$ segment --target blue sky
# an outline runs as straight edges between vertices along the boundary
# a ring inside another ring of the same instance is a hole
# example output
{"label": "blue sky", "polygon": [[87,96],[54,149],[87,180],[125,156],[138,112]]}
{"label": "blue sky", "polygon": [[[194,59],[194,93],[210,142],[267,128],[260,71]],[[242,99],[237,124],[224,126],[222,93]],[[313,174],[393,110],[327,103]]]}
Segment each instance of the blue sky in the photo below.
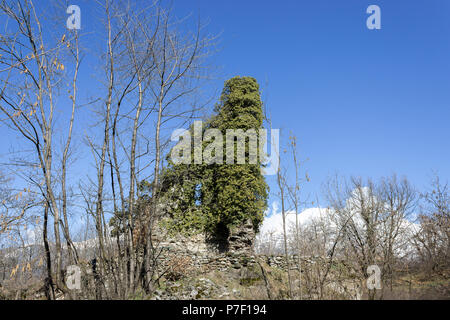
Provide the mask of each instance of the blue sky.
{"label": "blue sky", "polygon": [[[291,131],[299,139],[299,151],[303,159],[308,158],[305,167],[312,179],[305,191],[314,198],[317,192],[320,198],[321,184],[336,173],[346,176],[353,175],[376,178],[394,173],[405,175],[420,189],[426,188],[434,169],[446,181],[450,176],[450,129],[448,123],[450,116],[450,2],[445,0],[413,1],[348,0],[280,1],[196,1],[175,2],[174,6],[182,13],[192,12],[210,20],[210,29],[222,33],[221,50],[215,57],[216,63],[221,66],[224,79],[237,75],[251,75],[258,80],[275,128],[280,128],[287,137]],[[367,6],[377,4],[381,10],[381,30],[370,30],[366,28]],[[274,192],[274,179],[268,178]]]}
{"label": "blue sky", "polygon": [[[312,181],[305,186],[305,194],[321,198],[321,185],[331,176],[335,174],[377,178],[395,173],[407,176],[418,189],[426,188],[435,169],[445,181],[450,178],[450,130],[448,124],[450,117],[450,2],[446,0],[406,1],[359,0],[261,1],[252,0],[236,1],[189,0],[173,2],[174,13],[180,17],[191,14],[209,22],[206,31],[213,34],[221,34],[218,53],[211,57],[211,62],[219,67],[219,72],[207,89],[219,94],[225,80],[236,75],[255,77],[260,84],[264,101],[272,119],[273,128],[280,128],[285,137],[293,134],[297,136],[301,158],[309,159],[304,165]],[[92,20],[93,9],[91,1],[71,1],[80,6],[82,14],[82,28],[87,37],[95,36],[96,22]],[[366,26],[366,7],[376,3],[381,9],[381,30],[368,30]],[[80,90],[98,86],[99,71],[86,68],[80,72]],[[77,168],[87,168],[84,156],[91,157],[90,152],[78,153]],[[12,140],[7,136],[1,142],[2,154],[6,153]],[[268,177],[272,191],[276,191],[273,177]],[[78,138],[85,128],[79,127]],[[91,41],[92,46],[102,46]]]}

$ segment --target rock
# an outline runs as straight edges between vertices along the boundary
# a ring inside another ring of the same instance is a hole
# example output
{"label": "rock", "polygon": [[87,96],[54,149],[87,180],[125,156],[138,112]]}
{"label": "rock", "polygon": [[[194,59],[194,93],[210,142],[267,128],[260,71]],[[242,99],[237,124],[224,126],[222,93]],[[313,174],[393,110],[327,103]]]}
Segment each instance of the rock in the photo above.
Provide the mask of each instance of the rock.
{"label": "rock", "polygon": [[253,253],[253,247],[256,235],[254,231],[252,222],[248,219],[246,222],[239,226],[231,230],[228,238],[229,246],[229,251],[235,255],[244,255],[251,256]]}

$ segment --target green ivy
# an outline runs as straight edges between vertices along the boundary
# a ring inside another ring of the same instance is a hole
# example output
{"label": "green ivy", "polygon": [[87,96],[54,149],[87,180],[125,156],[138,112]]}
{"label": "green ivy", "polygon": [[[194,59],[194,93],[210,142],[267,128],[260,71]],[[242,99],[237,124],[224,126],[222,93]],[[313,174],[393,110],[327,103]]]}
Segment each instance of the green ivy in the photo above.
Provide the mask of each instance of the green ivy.
{"label": "green ivy", "polygon": [[[246,164],[215,164],[179,164],[175,165],[168,157],[169,166],[163,171],[161,194],[168,216],[164,223],[167,228],[177,232],[188,233],[204,231],[211,233],[216,232],[218,224],[224,225],[230,229],[250,219],[253,223],[254,229],[258,230],[263,220],[264,212],[267,208],[268,186],[261,172],[261,158],[254,164],[248,164],[248,152],[246,152]],[[235,77],[226,81],[219,103],[215,106],[215,113],[203,127],[203,131],[210,128],[218,129],[222,132],[224,139],[224,149],[223,153],[225,158],[225,135],[227,129],[255,129],[258,134],[263,122],[263,112],[258,83],[253,77]],[[236,144],[234,154],[236,158]],[[206,147],[207,143],[202,146]]]}

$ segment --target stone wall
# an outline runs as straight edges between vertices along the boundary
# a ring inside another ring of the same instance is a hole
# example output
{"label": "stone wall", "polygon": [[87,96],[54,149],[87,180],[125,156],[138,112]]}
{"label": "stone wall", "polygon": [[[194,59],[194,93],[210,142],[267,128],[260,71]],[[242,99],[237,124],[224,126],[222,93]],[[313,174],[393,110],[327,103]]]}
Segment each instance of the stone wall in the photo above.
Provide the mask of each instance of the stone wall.
{"label": "stone wall", "polygon": [[[159,260],[158,264],[161,272],[181,272],[185,274],[197,274],[212,271],[224,271],[232,269],[240,269],[256,263],[257,260],[266,262],[269,266],[287,270],[287,265],[285,257],[281,255],[277,256],[255,255],[253,247],[255,236],[251,223],[247,223],[232,231],[228,238],[228,250],[224,251],[219,248],[216,244],[210,242],[204,234],[187,237],[180,235],[158,242]],[[291,262],[291,269],[296,269],[294,262],[297,258],[295,255],[290,257]],[[302,263],[306,260],[307,259],[302,259]]]}
{"label": "stone wall", "polygon": [[232,268],[237,269],[250,263],[255,263],[255,257],[250,248],[242,248],[235,250],[231,249],[225,252],[220,251],[213,245],[208,242],[205,235],[200,234],[190,237],[186,237],[178,236],[159,243],[158,247],[161,253],[159,257],[159,267],[161,271],[184,267],[184,273],[200,273],[212,271],[212,270],[225,271]]}

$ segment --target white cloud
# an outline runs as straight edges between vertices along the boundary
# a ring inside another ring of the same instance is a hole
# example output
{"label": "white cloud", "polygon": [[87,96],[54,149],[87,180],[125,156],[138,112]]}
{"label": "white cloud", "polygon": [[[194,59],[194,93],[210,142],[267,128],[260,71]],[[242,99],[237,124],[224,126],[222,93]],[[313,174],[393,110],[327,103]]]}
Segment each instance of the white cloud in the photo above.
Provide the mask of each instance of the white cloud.
{"label": "white cloud", "polygon": [[[265,218],[262,225],[260,229],[260,235],[271,233],[280,237],[283,233],[283,229],[282,214],[279,210],[278,203],[273,201],[272,206],[272,211],[270,215]],[[298,216],[299,225],[305,226],[309,224],[313,221],[321,219],[326,217],[329,212],[329,209],[317,207],[314,207],[303,210]],[[295,211],[288,211],[286,215],[286,226],[287,230],[296,224],[296,216]]]}
{"label": "white cloud", "polygon": [[[281,211],[277,202],[273,202],[270,215],[266,216],[260,228],[260,232],[257,236],[257,243],[261,244],[268,241],[274,241],[276,246],[280,246],[282,242],[283,232],[283,220]],[[307,227],[313,222],[323,221],[328,226],[332,228],[334,224],[331,218],[332,209],[316,207],[312,207],[304,210],[297,216],[300,227]],[[403,220],[401,226],[402,231],[396,242],[395,249],[400,255],[412,250],[412,245],[410,241],[411,236],[420,230],[419,225],[407,220]],[[288,211],[286,215],[286,228],[288,233],[291,233],[296,223],[296,215],[295,211]],[[347,206],[351,211],[357,211],[355,204],[355,198],[351,198],[346,201]],[[355,212],[354,219],[355,224],[363,228],[363,222],[361,216],[356,212]],[[366,197],[370,197],[368,191]],[[354,197],[358,196],[355,192]],[[380,229],[384,226],[380,225]]]}

